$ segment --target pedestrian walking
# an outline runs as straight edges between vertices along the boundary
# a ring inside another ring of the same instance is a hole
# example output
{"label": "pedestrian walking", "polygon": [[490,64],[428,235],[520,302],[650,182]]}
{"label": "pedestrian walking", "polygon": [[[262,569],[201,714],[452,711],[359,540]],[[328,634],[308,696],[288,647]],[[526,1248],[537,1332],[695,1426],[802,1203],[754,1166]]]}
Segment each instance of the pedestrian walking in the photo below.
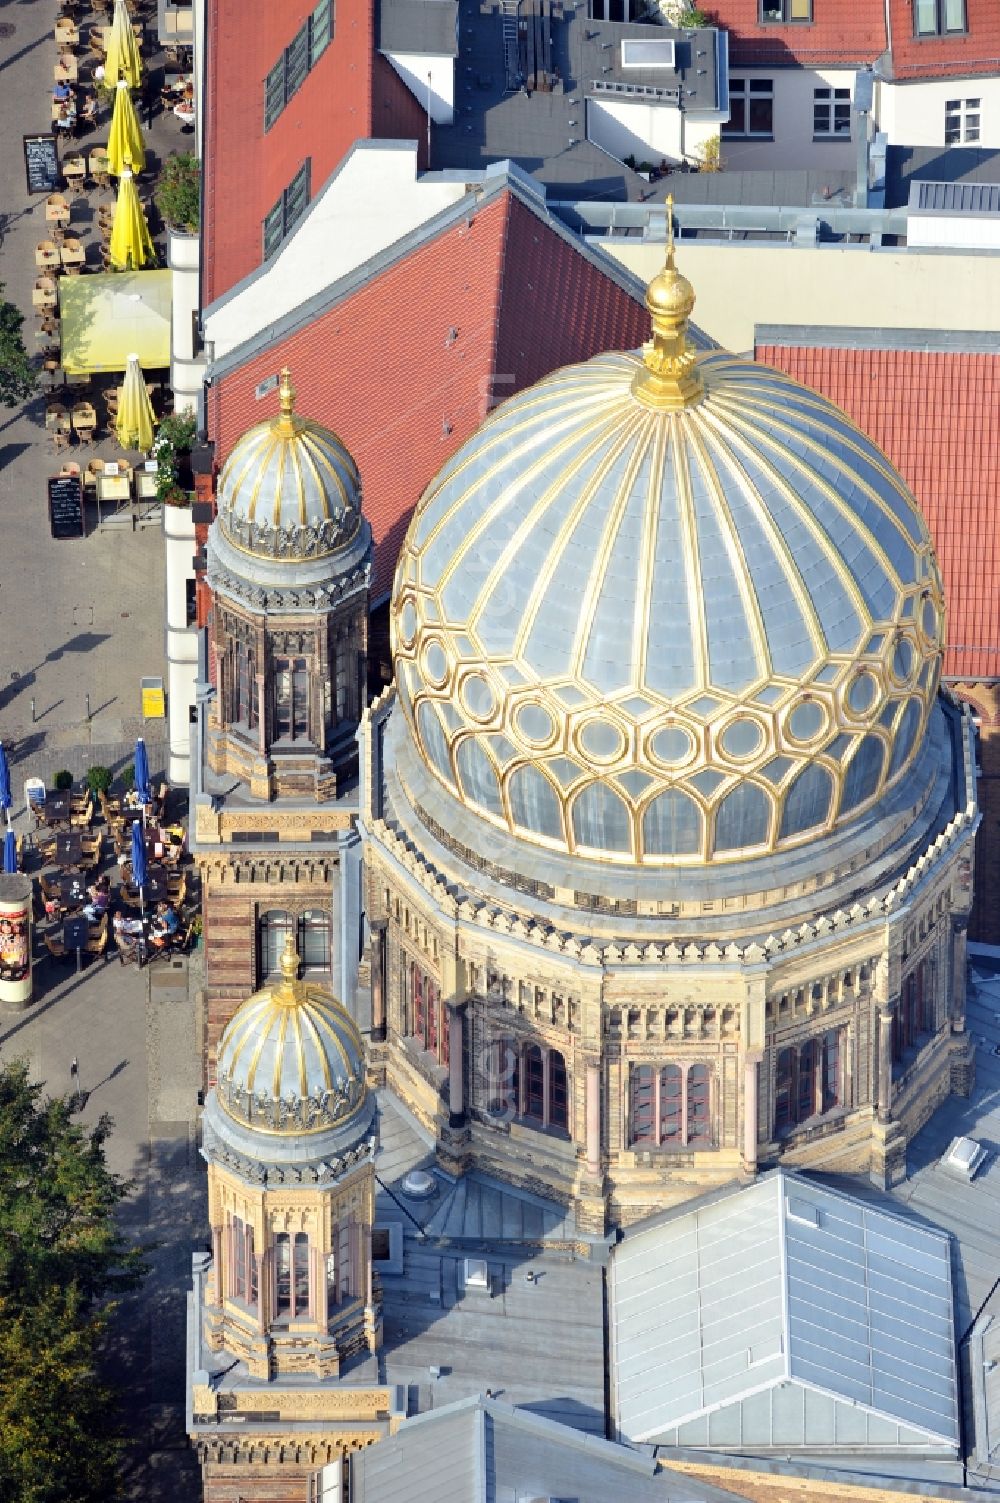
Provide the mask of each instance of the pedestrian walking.
{"label": "pedestrian walking", "polygon": [[148,69],[144,74],[141,93],[142,108],[147,129],[152,129],[154,108],[157,92],[154,88],[150,73]]}
{"label": "pedestrian walking", "polygon": [[70,1071],[71,1083],[76,1087],[79,1083],[79,1065],[77,1057],[73,1057],[70,1064]]}

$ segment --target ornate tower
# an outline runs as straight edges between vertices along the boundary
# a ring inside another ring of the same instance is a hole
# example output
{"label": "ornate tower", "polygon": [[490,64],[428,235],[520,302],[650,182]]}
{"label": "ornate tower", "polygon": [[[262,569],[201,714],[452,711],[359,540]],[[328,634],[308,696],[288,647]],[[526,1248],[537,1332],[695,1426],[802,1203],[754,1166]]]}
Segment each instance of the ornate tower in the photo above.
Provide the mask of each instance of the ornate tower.
{"label": "ornate tower", "polygon": [[278,414],[254,426],[236,443],[219,477],[218,513],[207,538],[207,578],[212,594],[208,671],[201,695],[192,846],[201,871],[207,944],[206,1076],[210,1082],[218,1037],[240,1002],[279,973],[278,960],[286,934],[293,934],[309,978],[326,982],[349,1007],[353,999],[342,962],[350,947],[332,944],[334,926],[346,906],[340,933],[352,935],[356,964],[359,898],[354,774],[357,758],[355,735],[364,700],[368,592],[372,553],[371,530],[361,511],[361,482],[354,460],[334,433],[295,413],[289,371],[281,375]]}
{"label": "ornate tower", "polygon": [[[217,1083],[208,1096],[203,1117],[203,1152],[207,1162],[213,1255],[195,1283],[202,1307],[194,1311],[202,1357],[192,1376],[193,1437],[203,1462],[207,1503],[233,1485],[244,1498],[273,1497],[278,1472],[282,1498],[304,1498],[307,1474],[338,1453],[383,1434],[391,1399],[370,1359],[382,1339],[372,1271],[374,1100],[365,1085],[362,1041],[352,1021],[328,991],[297,980],[298,958],[290,938],[280,958],[281,980],[246,1000],[220,1040]],[[253,1418],[253,1444],[245,1450],[226,1437],[234,1416]],[[305,1445],[303,1427],[311,1425],[316,1434]]]}
{"label": "ornate tower", "polygon": [[356,763],[355,734],[364,699],[368,592],[372,549],[370,528],[361,511],[361,481],[352,457],[334,434],[294,413],[294,393],[287,368],[281,374],[279,415],[250,429],[233,449],[219,479],[218,514],[209,536],[207,578],[214,597],[213,649],[217,692],[208,743],[209,768],[245,781],[254,799],[273,799],[289,794],[324,800],[335,796],[337,781]]}

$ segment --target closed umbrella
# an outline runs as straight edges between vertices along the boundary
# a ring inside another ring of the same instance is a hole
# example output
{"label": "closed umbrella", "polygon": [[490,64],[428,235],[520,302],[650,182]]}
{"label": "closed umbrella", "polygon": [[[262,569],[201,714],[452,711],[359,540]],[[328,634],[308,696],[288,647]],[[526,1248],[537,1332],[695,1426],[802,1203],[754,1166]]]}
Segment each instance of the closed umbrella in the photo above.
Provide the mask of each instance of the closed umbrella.
{"label": "closed umbrella", "polygon": [[117,83],[107,150],[110,172],[118,177],[127,165],[136,173],[144,171],[145,161],[144,142],[127,83],[121,78]]}
{"label": "closed umbrella", "polygon": [[131,858],[133,881],[140,891],[140,911],[144,913],[144,894],[143,890],[147,879],[146,854],[143,825],[142,820],[136,820],[132,823],[131,836]]}
{"label": "closed umbrella", "polygon": [[[137,354],[129,354],[115,422],[116,435],[121,446],[126,449],[136,449],[147,454],[153,444],[154,416],[151,401],[142,373]],[[136,782],[139,787],[139,770],[137,757],[136,770]]]}
{"label": "closed umbrella", "polygon": [[109,88],[122,79],[132,88],[138,88],[141,79],[142,63],[137,41],[124,0],[115,0],[113,19],[108,39],[105,63],[105,83]]}
{"label": "closed umbrella", "polygon": [[9,763],[2,742],[0,742],[0,807],[5,811],[5,816],[9,822],[9,811],[12,805],[12,798]]}
{"label": "closed umbrella", "polygon": [[116,270],[138,269],[155,259],[155,252],[142,205],[138,196],[132,171],[127,166],[121,173],[109,247],[110,262]]}
{"label": "closed umbrella", "polygon": [[3,872],[8,873],[15,873],[17,869],[16,838],[13,830],[8,828],[5,835],[3,845]]}
{"label": "closed umbrella", "polygon": [[147,805],[153,801],[150,786],[147,752],[143,738],[139,736],[136,743],[134,762],[134,785],[136,793],[143,806]]}

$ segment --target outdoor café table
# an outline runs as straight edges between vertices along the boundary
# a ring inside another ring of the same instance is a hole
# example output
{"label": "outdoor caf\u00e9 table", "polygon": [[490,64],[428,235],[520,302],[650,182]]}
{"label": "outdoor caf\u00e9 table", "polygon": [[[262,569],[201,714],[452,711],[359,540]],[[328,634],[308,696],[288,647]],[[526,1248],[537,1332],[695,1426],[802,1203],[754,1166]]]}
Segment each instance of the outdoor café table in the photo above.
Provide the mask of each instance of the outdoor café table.
{"label": "outdoor caf\u00e9 table", "polygon": [[48,223],[63,224],[68,223],[70,216],[70,208],[65,196],[59,193],[54,193],[47,197],[45,207],[45,218]]}
{"label": "outdoor caf\u00e9 table", "polygon": [[88,899],[86,880],[82,871],[70,868],[60,873],[53,881],[59,895],[59,899],[64,909],[75,909],[81,907]]}
{"label": "outdoor caf\u00e9 table", "polygon": [[97,475],[96,480],[97,497],[99,501],[123,502],[131,499],[131,476],[127,474],[108,475],[106,468],[103,472]]}
{"label": "outdoor caf\u00e9 table", "polygon": [[57,43],[64,47],[71,47],[79,44],[79,31],[74,21],[68,18],[62,18],[55,23],[54,36]]}
{"label": "outdoor caf\u00e9 table", "polygon": [[53,793],[47,793],[45,802],[37,807],[37,811],[47,825],[57,825],[61,823],[69,823],[72,812],[72,799],[70,794],[59,792]]}
{"label": "outdoor caf\u00e9 table", "polygon": [[53,68],[54,82],[61,82],[76,83],[78,79],[78,68],[76,56],[71,52],[63,52]]}
{"label": "outdoor caf\u00e9 table", "polygon": [[81,836],[78,832],[60,832],[56,838],[56,847],[55,856],[56,864],[64,868],[74,868],[78,866],[81,860],[83,852]]}
{"label": "outdoor caf\u00e9 table", "polygon": [[52,241],[42,241],[36,246],[35,257],[36,266],[40,268],[58,268],[60,264],[60,255],[59,250]]}
{"label": "outdoor caf\u00e9 table", "polygon": [[32,293],[32,303],[35,308],[54,308],[57,304],[57,295],[55,281],[49,277],[41,277],[36,280]]}
{"label": "outdoor caf\u00e9 table", "polygon": [[81,970],[82,958],[82,952],[88,943],[90,932],[90,926],[86,916],[78,915],[65,919],[63,926],[63,944],[67,950],[75,950],[77,959],[77,971]]}
{"label": "outdoor caf\u00e9 table", "polygon": [[82,181],[86,175],[86,164],[85,159],[81,153],[65,158],[63,165],[63,175],[69,181]]}
{"label": "outdoor caf\u00e9 table", "polygon": [[73,238],[67,240],[60,250],[60,255],[63,267],[69,270],[82,267],[85,263],[86,256],[84,247],[78,239]]}
{"label": "outdoor caf\u00e9 table", "polygon": [[168,874],[162,866],[155,865],[147,868],[147,879],[143,887],[143,894],[147,903],[155,903],[168,900]]}
{"label": "outdoor caf\u00e9 table", "polygon": [[81,402],[74,405],[72,412],[72,427],[83,441],[89,441],[93,436],[97,421],[96,410],[90,402]]}

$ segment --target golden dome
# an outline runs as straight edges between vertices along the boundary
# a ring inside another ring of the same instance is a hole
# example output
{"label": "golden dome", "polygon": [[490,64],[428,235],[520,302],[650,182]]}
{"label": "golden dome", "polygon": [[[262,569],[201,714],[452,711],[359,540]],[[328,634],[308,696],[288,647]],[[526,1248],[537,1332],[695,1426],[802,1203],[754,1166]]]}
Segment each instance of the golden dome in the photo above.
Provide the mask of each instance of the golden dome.
{"label": "golden dome", "polygon": [[927,528],[911,492],[885,456],[833,403],[767,366],[715,351],[698,355],[685,338],[687,295],[669,266],[650,290],[655,339],[639,354],[607,354],[555,373],[501,405],[447,464],[421,500],[400,556],[390,616],[398,698],[419,752],[438,781],[478,816],[529,842],[603,861],[659,865],[744,859],[800,844],[858,817],[904,776],[919,750],[939,679],[945,617],[941,583]]}
{"label": "golden dome", "polygon": [[218,484],[218,521],[223,532],[238,549],[256,557],[281,560],[314,559],[338,552],[356,536],[361,522],[361,480],[348,449],[332,431],[295,413],[290,373],[287,367],[281,373],[278,414],[255,425],[238,440],[223,467]]}
{"label": "golden dome", "polygon": [[229,1117],[262,1133],[298,1136],[342,1126],[360,1111],[366,1096],[363,1043],[354,1021],[326,989],[297,979],[298,959],[293,939],[288,935],[280,960],[282,979],[247,998],[230,1021],[219,1043],[216,1092],[220,1103]]}

